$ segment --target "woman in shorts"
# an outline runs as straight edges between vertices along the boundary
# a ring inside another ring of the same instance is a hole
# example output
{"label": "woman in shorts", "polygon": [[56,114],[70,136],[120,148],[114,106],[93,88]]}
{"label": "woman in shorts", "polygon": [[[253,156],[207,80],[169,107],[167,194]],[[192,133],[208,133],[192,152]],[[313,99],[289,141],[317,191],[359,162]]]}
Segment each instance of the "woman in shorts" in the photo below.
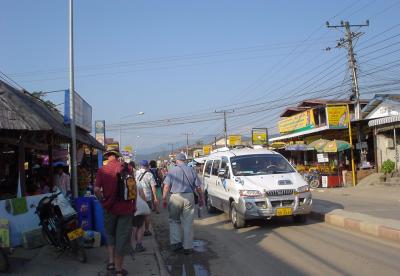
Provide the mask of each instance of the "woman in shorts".
{"label": "woman in shorts", "polygon": [[[146,214],[137,214],[137,212],[136,212],[133,218],[133,223],[132,236],[131,240],[132,248],[135,247],[135,251],[137,252],[141,252],[145,251],[145,249],[142,244],[142,242],[145,230],[144,223],[145,218]],[[140,184],[138,182],[137,187],[137,195],[140,196],[143,201],[146,202],[146,198],[143,190]]]}

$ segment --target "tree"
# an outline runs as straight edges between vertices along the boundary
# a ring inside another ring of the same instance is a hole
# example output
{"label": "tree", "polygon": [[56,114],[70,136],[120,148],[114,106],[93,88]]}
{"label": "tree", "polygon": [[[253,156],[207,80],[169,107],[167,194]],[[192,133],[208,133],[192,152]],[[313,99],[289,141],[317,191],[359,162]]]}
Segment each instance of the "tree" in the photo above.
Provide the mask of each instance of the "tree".
{"label": "tree", "polygon": [[204,144],[203,140],[198,140],[194,143],[198,146],[200,146]]}
{"label": "tree", "polygon": [[44,104],[48,107],[52,109],[56,109],[56,104],[55,104],[50,100],[46,100],[46,94],[42,91],[35,91],[31,93],[32,96],[43,101]]}

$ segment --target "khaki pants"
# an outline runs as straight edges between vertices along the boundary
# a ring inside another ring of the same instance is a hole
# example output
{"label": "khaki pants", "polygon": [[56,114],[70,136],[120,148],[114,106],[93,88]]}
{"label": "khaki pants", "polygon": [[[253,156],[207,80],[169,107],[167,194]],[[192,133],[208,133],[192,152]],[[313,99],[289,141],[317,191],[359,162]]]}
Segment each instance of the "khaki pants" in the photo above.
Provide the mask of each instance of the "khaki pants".
{"label": "khaki pants", "polygon": [[193,249],[193,231],[194,209],[194,197],[193,193],[175,193],[170,196],[168,207],[169,214],[170,234],[170,244],[176,244],[182,242],[182,229],[183,231],[183,245],[184,249]]}

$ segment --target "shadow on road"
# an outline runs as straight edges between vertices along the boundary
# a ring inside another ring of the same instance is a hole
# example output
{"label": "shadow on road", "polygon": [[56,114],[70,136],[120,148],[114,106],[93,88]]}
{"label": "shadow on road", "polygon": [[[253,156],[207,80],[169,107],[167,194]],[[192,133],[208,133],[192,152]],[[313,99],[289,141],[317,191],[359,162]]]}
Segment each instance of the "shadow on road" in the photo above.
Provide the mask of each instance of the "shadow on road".
{"label": "shadow on road", "polygon": [[[226,214],[222,213],[212,214],[214,215],[205,214],[202,218],[196,219],[195,226],[195,242],[194,244],[195,254],[187,256],[180,253],[172,252],[169,248],[169,230],[168,225],[167,212],[163,211],[160,215],[153,216],[153,224],[156,234],[156,238],[159,244],[162,256],[166,264],[168,270],[172,276],[197,276],[222,275],[305,275],[305,273],[294,267],[267,250],[257,245],[276,229],[282,227],[298,227],[301,225],[293,223],[292,218],[286,218],[272,219],[268,221],[264,220],[256,220],[249,222],[248,226],[242,229],[233,229]],[[305,224],[312,224],[317,222],[310,220]],[[195,247],[200,243],[200,249]],[[209,269],[212,264],[212,270]]]}
{"label": "shadow on road", "polygon": [[335,210],[340,209],[344,210],[344,206],[342,204],[334,202],[327,200],[317,199],[313,198],[313,211],[321,211],[325,213]]}

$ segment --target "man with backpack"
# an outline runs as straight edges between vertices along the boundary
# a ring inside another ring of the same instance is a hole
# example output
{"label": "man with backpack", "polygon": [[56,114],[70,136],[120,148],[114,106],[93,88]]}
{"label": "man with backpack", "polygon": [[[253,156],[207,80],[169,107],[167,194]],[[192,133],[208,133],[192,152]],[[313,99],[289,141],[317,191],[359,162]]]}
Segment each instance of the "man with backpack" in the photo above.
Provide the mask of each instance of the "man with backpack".
{"label": "man with backpack", "polygon": [[132,250],[130,244],[132,225],[132,215],[135,209],[136,186],[134,192],[133,196],[130,190],[121,189],[128,186],[126,183],[127,178],[122,179],[122,176],[126,176],[122,164],[117,160],[121,155],[118,151],[114,150],[106,151],[104,156],[108,161],[106,165],[99,169],[96,179],[94,190],[95,194],[101,201],[104,211],[104,222],[107,239],[108,262],[107,267],[107,271],[118,276],[126,275],[127,271],[122,269],[124,256],[130,254]]}
{"label": "man with backpack", "polygon": [[[146,197],[146,201],[151,211],[152,210],[154,205],[159,205],[158,200],[156,194],[156,183],[152,173],[151,172],[149,168],[149,163],[147,160],[144,160],[140,161],[140,167],[141,167],[136,176],[137,183],[141,186]],[[150,215],[146,215],[145,218],[145,231],[143,235],[148,236],[152,235],[149,229],[150,225]]]}

